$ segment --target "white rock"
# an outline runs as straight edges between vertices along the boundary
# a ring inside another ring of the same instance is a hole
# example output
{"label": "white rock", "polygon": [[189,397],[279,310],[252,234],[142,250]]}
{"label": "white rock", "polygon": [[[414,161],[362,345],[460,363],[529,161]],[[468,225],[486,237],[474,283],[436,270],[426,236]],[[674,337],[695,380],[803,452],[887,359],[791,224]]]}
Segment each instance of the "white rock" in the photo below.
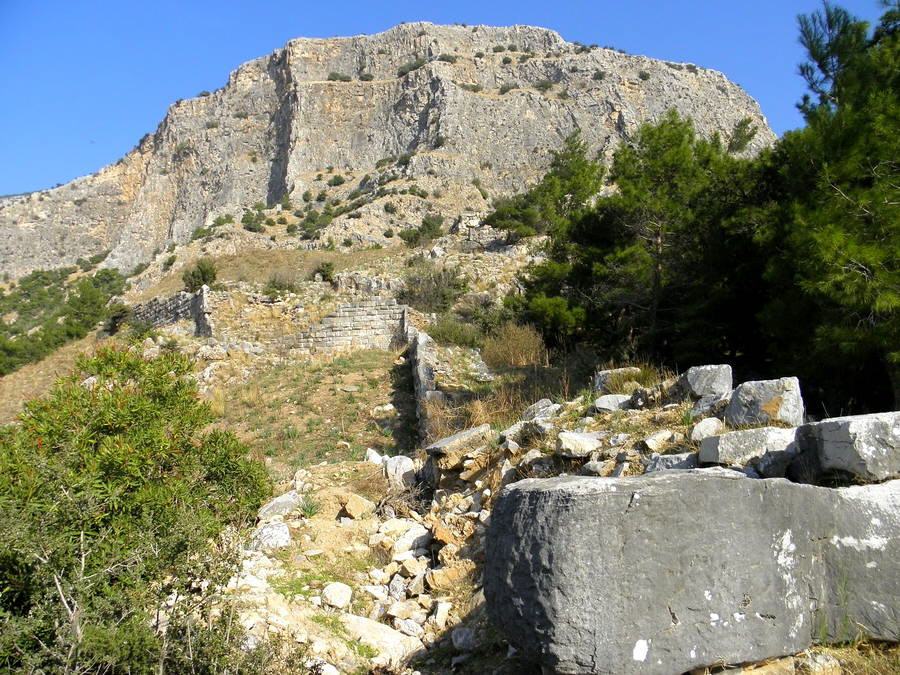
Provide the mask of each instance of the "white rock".
{"label": "white rock", "polygon": [[406,635],[382,623],[350,614],[340,615],[340,620],[350,637],[377,651],[378,655],[372,659],[373,665],[385,667],[399,667],[410,655],[424,648],[423,643],[418,638]]}
{"label": "white rock", "polygon": [[326,585],[322,591],[322,600],[328,605],[339,609],[343,609],[349,606],[352,598],[352,588],[344,583],[338,582],[333,582]]}
{"label": "white rock", "polygon": [[439,630],[443,630],[447,625],[451,609],[453,607],[452,603],[445,601],[439,601],[435,604],[432,616],[434,624]]}
{"label": "white rock", "polygon": [[284,548],[291,545],[291,536],[289,528],[284,522],[269,522],[261,525],[256,532],[251,541],[251,547],[253,550],[264,551]]}
{"label": "white rock", "polygon": [[424,526],[418,523],[415,523],[399,537],[395,541],[392,552],[394,556],[414,549],[427,547],[431,543],[432,535],[430,531]]}
{"label": "white rock", "polygon": [[412,458],[402,455],[389,457],[384,462],[384,473],[388,481],[391,488],[395,490],[403,490],[411,486],[415,483],[415,465]]}
{"label": "white rock", "polygon": [[691,440],[695,442],[700,442],[704,439],[713,436],[721,434],[725,429],[724,423],[716,417],[711,417],[702,420],[695,424],[691,432]]}
{"label": "white rock", "polygon": [[598,449],[602,446],[602,435],[598,432],[571,432],[565,431],[558,434],[557,441],[557,452],[564,457],[581,458],[586,457]]}
{"label": "white rock", "polygon": [[365,458],[366,462],[377,465],[381,465],[385,459],[378,452],[378,451],[372,448],[367,448],[366,451]]}
{"label": "white rock", "polygon": [[296,509],[302,501],[302,496],[294,489],[271,500],[261,508],[258,513],[259,520],[263,521],[271,519],[277,516],[282,516],[287,515]]}

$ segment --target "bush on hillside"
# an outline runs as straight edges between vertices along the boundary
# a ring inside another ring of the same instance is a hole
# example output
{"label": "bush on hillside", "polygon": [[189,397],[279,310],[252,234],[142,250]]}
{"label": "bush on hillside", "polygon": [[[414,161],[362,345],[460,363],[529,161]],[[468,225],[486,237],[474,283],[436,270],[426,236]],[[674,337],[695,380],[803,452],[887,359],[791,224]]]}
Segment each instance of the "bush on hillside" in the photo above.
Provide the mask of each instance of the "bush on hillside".
{"label": "bush on hillside", "polygon": [[211,285],[215,280],[217,276],[216,266],[213,260],[209,258],[201,258],[193,268],[187,269],[183,272],[182,279],[188,292],[196,292],[204,285]]}
{"label": "bush on hillside", "polygon": [[432,262],[424,260],[413,266],[407,273],[405,279],[406,288],[399,294],[400,301],[420,311],[427,312],[447,312],[467,289],[467,284],[455,269],[437,266]]}
{"label": "bush on hillside", "polygon": [[493,368],[534,366],[545,365],[548,357],[546,348],[540,332],[530,325],[522,325],[510,322],[502,325],[484,340],[482,351],[482,357],[487,365]]}
{"label": "bush on hillside", "polygon": [[[209,407],[199,401],[189,360],[171,352],[149,361],[130,351],[103,349],[95,357],[79,360],[77,373],[59,381],[47,398],[27,403],[19,425],[0,431],[0,630],[0,664],[15,672],[156,672],[160,667],[174,673],[215,668],[214,662],[203,664],[203,644],[218,643],[222,662],[245,659],[240,653],[241,631],[226,633],[201,620],[188,630],[190,615],[207,616],[211,596],[194,582],[208,579],[210,592],[229,578],[239,560],[230,547],[216,544],[225,529],[252,522],[259,505],[271,490],[262,464],[248,460],[248,449],[227,431],[203,431],[212,420]],[[168,617],[167,635],[176,637],[177,646],[164,639],[154,624],[161,617]],[[165,608],[170,597],[180,598],[173,607]],[[90,387],[81,382],[88,377],[96,378]]]}

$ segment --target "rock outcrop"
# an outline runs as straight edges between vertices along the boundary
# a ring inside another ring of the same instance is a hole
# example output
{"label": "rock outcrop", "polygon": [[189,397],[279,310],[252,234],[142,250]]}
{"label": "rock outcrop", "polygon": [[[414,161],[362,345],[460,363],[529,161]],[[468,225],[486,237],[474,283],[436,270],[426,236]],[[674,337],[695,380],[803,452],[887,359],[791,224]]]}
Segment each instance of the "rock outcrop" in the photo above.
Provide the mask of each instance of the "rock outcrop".
{"label": "rock outcrop", "polygon": [[578,127],[592,150],[609,160],[617,144],[632,135],[642,122],[658,120],[670,107],[691,118],[702,135],[718,132],[728,138],[738,121],[748,117],[759,130],[747,151],[754,152],[775,140],[755,101],[719,72],[569,43],[552,30],[530,27],[443,26],[411,22],[376,35],[347,38],[293,40],[271,54],[240,66],[221,89],[173,104],[161,124],[122,159],[92,175],[52,189],[0,200],[0,272],[17,277],[35,269],[54,268],[110,250],[104,265],[129,270],[172,243],[187,243],[196,229],[227,213],[235,214],[257,202],[274,204],[286,195],[297,199],[304,190],[325,188],[327,166],[363,185],[380,160],[409,155],[401,164],[391,164],[391,171],[414,178],[433,176],[463,192],[466,205],[475,213],[486,209],[483,189],[492,196],[519,190],[545,172],[554,149]]}
{"label": "rock outcrop", "polygon": [[566,477],[524,480],[507,487],[495,503],[486,540],[484,586],[489,615],[514,644],[554,673],[675,673],[713,664],[750,662],[805,650],[814,640],[843,641],[862,635],[895,641],[900,633],[900,482],[836,489],[794,484],[782,479],[755,480],[721,469],[657,473],[633,478],[609,479]]}

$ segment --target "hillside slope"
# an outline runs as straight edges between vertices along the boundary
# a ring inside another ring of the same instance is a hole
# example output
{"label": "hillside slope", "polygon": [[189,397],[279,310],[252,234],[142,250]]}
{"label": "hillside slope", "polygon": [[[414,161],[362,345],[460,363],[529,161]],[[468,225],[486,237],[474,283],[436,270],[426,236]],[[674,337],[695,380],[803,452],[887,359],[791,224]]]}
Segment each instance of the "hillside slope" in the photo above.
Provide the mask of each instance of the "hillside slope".
{"label": "hillside slope", "polygon": [[551,30],[533,27],[442,26],[412,22],[369,37],[293,40],[283,48],[239,67],[220,90],[175,103],[159,126],[116,164],[57,188],[0,200],[0,272],[17,277],[36,269],[53,268],[110,250],[106,265],[128,271],[169,244],[189,241],[194,230],[221,215],[261,202],[272,204],[325,184],[316,176],[331,166],[336,171],[370,172],[381,159],[411,154],[401,169],[407,177],[437,176],[458,189],[477,181],[480,189],[459,197],[476,211],[484,207],[485,195],[509,194],[536,180],[547,167],[552,151],[577,127],[593,149],[609,160],[616,145],[635,131],[641,122],[658,120],[669,107],[693,119],[700,133],[728,136],[740,120],[749,117],[759,131],[747,151],[755,152],[775,139],[755,101],[719,72],[570,43]]}

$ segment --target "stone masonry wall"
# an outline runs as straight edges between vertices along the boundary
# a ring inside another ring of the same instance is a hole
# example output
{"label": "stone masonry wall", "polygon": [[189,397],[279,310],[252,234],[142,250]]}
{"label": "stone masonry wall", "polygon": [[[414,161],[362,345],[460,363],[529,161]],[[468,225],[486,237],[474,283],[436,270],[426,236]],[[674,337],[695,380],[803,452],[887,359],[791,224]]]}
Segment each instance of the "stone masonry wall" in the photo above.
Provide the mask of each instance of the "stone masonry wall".
{"label": "stone masonry wall", "polygon": [[346,351],[357,349],[388,349],[405,343],[407,331],[406,306],[397,304],[394,298],[376,298],[342,305],[311,329],[289,339],[283,346],[305,353],[324,353]]}
{"label": "stone masonry wall", "polygon": [[207,337],[212,336],[212,323],[210,318],[209,289],[205,284],[200,290],[193,294],[182,291],[167,298],[154,298],[148,302],[137,305],[132,308],[131,315],[133,319],[144,322],[156,327],[174,323],[183,320],[193,320],[195,327],[195,335]]}

